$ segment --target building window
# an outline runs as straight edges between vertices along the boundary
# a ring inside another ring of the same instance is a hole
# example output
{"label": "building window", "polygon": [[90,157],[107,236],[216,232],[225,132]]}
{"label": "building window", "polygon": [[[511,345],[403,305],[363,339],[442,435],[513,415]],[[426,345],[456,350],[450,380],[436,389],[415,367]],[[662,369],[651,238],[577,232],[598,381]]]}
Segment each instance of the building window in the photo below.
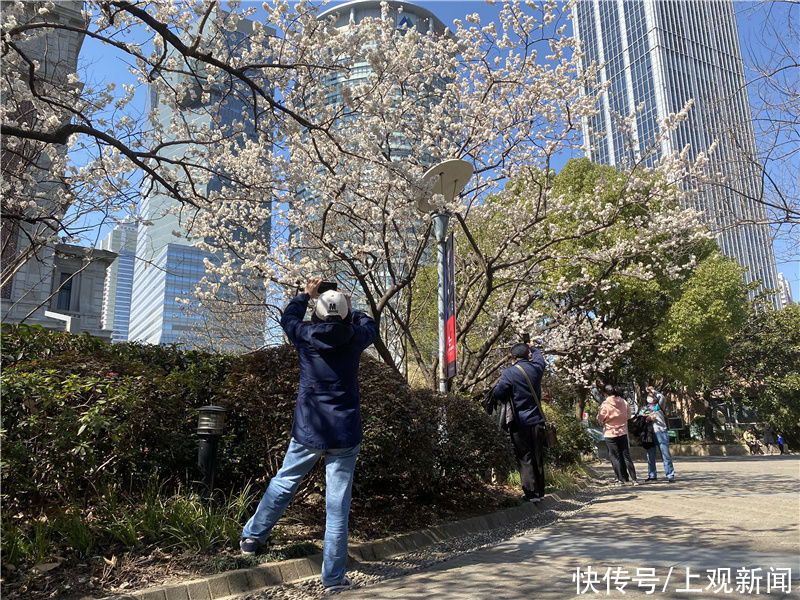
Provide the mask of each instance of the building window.
{"label": "building window", "polygon": [[72,286],[74,273],[61,273],[57,297],[56,310],[63,311],[70,311]]}

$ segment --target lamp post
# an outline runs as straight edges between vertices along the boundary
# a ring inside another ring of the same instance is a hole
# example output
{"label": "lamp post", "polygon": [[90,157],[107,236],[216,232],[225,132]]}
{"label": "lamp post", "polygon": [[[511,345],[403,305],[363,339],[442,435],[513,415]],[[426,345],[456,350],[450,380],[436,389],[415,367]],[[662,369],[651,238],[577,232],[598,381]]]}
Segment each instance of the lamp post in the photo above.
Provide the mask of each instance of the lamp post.
{"label": "lamp post", "polygon": [[473,173],[472,165],[467,161],[459,159],[449,159],[432,166],[422,177],[422,186],[428,193],[417,200],[417,206],[420,211],[426,214],[431,214],[437,243],[438,305],[438,351],[439,367],[438,371],[439,391],[443,393],[447,391],[447,381],[445,373],[445,346],[446,342],[445,321],[445,252],[446,236],[450,214],[444,207],[438,208],[432,205],[428,199],[434,195],[441,195],[446,203],[452,202],[456,195],[460,193],[466,185]]}
{"label": "lamp post", "polygon": [[203,406],[198,409],[199,413],[197,433],[200,439],[198,449],[198,466],[203,476],[203,481],[208,497],[213,492],[218,442],[222,434],[225,420],[226,408],[218,406]]}

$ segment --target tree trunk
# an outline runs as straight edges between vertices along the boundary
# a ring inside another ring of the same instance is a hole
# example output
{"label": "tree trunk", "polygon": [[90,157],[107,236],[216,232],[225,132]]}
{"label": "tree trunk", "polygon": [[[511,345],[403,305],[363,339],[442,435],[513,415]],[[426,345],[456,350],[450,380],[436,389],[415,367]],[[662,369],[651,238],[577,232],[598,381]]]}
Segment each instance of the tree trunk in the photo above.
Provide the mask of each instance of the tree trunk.
{"label": "tree trunk", "polygon": [[582,422],[583,418],[583,414],[585,411],[586,403],[589,392],[589,388],[583,387],[578,387],[574,403],[575,413],[575,417],[578,422]]}

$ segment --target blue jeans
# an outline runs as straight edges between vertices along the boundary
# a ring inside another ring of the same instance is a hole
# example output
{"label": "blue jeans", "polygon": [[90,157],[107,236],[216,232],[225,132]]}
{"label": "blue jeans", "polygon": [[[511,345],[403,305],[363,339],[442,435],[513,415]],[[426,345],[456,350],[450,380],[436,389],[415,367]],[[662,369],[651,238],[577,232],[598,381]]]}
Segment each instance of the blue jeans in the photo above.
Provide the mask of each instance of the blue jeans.
{"label": "blue jeans", "polygon": [[321,457],[325,455],[326,475],[326,523],[323,550],[322,581],[324,587],[339,584],[345,574],[347,560],[348,530],[348,519],[352,495],[352,485],[355,466],[360,446],[341,449],[319,449],[306,446],[292,438],[281,468],[271,480],[254,514],[244,527],[241,537],[265,542],[270,532],[289,504],[303,478]]}
{"label": "blue jeans", "polygon": [[655,431],[655,437],[656,445],[647,449],[648,467],[649,477],[654,479],[657,477],[656,466],[656,447],[658,447],[661,453],[666,478],[670,478],[674,477],[674,472],[673,463],[669,447],[669,436],[668,431]]}

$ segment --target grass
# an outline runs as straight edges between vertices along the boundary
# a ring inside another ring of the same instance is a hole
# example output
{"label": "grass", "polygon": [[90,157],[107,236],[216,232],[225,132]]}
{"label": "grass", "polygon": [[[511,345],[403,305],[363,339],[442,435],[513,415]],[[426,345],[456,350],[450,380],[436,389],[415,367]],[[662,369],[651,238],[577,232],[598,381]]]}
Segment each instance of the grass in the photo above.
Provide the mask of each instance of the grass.
{"label": "grass", "polygon": [[51,544],[48,534],[49,530],[46,522],[37,520],[32,523],[30,527],[24,528],[10,521],[5,521],[2,526],[2,555],[3,561],[12,564],[18,564],[23,561],[29,561],[33,563],[42,562],[50,554]]}
{"label": "grass", "polygon": [[[546,489],[551,490],[562,490],[569,493],[575,492],[581,480],[589,475],[582,465],[572,465],[567,470],[554,468],[547,466],[545,468],[545,479]],[[519,490],[522,489],[519,472],[515,470],[511,472],[508,478],[508,483]]]}
{"label": "grass", "polygon": [[301,542],[288,545],[280,549],[270,550],[256,556],[225,556],[213,557],[210,561],[212,572],[217,573],[236,569],[252,567],[262,563],[281,561],[308,556],[315,554],[321,553],[322,549],[319,545],[307,542]]}
{"label": "grass", "polygon": [[[209,501],[191,489],[170,487],[154,478],[136,497],[129,497],[116,490],[100,490],[93,506],[69,507],[58,514],[31,518],[3,513],[2,526],[3,598],[42,600],[91,582],[93,589],[106,595],[117,592],[124,583],[128,592],[141,587],[145,573],[149,582],[252,567],[320,553],[324,526],[324,499],[298,498],[279,527],[273,530],[274,547],[256,557],[239,555],[238,544],[241,528],[258,500],[258,494],[249,487],[237,494],[217,494]],[[360,498],[351,517],[351,541],[366,541],[499,510],[520,504],[519,473],[513,472],[506,483],[489,484],[461,490],[456,501],[450,496],[419,501],[372,495]],[[583,469],[553,470],[548,468],[546,474],[548,489],[575,490]],[[41,577],[30,569],[34,564],[58,561],[62,566]]]}
{"label": "grass", "polygon": [[[60,515],[16,521],[3,515],[2,559],[11,564],[47,562],[49,557],[65,551],[86,560],[108,546],[118,546],[129,550],[156,547],[165,550],[184,550],[210,554],[225,548],[237,549],[242,525],[246,521],[257,498],[255,490],[249,485],[239,492],[226,495],[219,493],[209,500],[191,490],[181,489],[168,493],[164,483],[153,478],[137,502],[128,501],[116,490],[107,490],[100,505],[86,509],[68,507]],[[547,488],[574,492],[579,481],[586,473],[580,466],[563,470],[547,467],[545,475]],[[300,541],[296,543],[287,540],[287,545],[259,556],[256,562],[277,561],[309,555],[321,551],[317,545]],[[255,564],[252,558],[214,557],[214,569],[222,570]],[[507,482],[517,489],[521,489],[519,473],[513,470]]]}
{"label": "grass", "polygon": [[164,483],[152,480],[139,502],[125,502],[116,490],[107,490],[101,504],[90,509],[68,508],[54,518],[42,517],[25,521],[3,520],[2,552],[4,561],[14,564],[24,562],[39,563],[63,549],[74,553],[81,558],[89,558],[101,547],[118,544],[128,549],[149,546],[171,549],[192,550],[207,553],[222,547],[237,545],[241,529],[256,498],[251,485],[238,492],[206,499],[193,491],[179,489],[173,493],[166,493]]}
{"label": "grass", "polygon": [[[60,513],[35,516],[2,514],[3,598],[42,600],[91,582],[94,590],[107,595],[118,591],[123,583],[131,591],[142,585],[144,573],[150,582],[180,576],[215,573],[307,556],[320,553],[324,526],[324,499],[298,498],[281,525],[272,532],[276,545],[263,554],[251,557],[239,555],[238,544],[241,528],[260,496],[251,486],[236,494],[217,493],[210,501],[193,490],[178,486],[171,487],[154,477],[134,498],[123,494],[117,489],[99,490],[92,506],[66,506]],[[357,499],[355,512],[351,517],[351,541],[366,541],[503,509],[521,503],[519,473],[513,472],[506,483],[487,484],[463,490],[456,496],[430,498],[426,501],[374,495]],[[558,470],[548,468],[545,473],[548,489],[574,490],[582,474],[580,467]],[[56,561],[62,565],[42,578],[32,570],[33,565]]]}

